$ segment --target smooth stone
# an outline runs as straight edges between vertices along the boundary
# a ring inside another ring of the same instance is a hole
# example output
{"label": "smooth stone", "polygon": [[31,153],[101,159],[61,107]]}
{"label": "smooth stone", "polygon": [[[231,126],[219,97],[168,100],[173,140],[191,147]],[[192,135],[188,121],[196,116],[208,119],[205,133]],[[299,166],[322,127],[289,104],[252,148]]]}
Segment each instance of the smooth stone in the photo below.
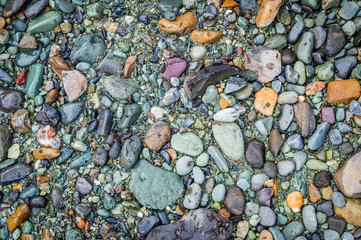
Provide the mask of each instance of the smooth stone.
{"label": "smooth stone", "polygon": [[139,157],[141,149],[141,144],[140,140],[138,136],[132,136],[124,141],[121,149],[120,156],[120,162],[122,166],[123,166],[125,170],[128,170],[133,167],[136,163]]}
{"label": "smooth stone", "polygon": [[182,75],[187,69],[189,65],[187,61],[185,59],[177,57],[173,57],[166,60],[167,61],[167,65],[164,72],[160,75],[164,78],[168,80],[169,80],[173,77],[178,77]]}
{"label": "smooth stone", "polygon": [[92,160],[93,164],[97,166],[101,166],[105,165],[105,164],[108,159],[108,151],[101,147],[98,147],[93,153]]}
{"label": "smooth stone", "polygon": [[73,61],[86,62],[90,63],[94,63],[96,62],[98,57],[102,56],[106,50],[106,45],[104,39],[99,36],[99,35],[91,33],[87,34],[85,34],[78,37],[71,51],[69,58]]}
{"label": "smooth stone", "polygon": [[74,12],[75,11],[75,7],[72,2],[65,0],[55,0],[56,7],[57,6],[60,10],[60,11],[66,14],[70,14]]}
{"label": "smooth stone", "polygon": [[326,139],[328,133],[329,127],[330,129],[330,124],[326,122],[324,122],[322,123],[317,125],[315,132],[312,135],[308,140],[308,146],[310,150],[316,150],[321,147]]}
{"label": "smooth stone", "polygon": [[292,240],[301,235],[304,231],[304,226],[301,222],[297,221],[293,221],[288,224],[287,225],[282,232],[286,240]]}
{"label": "smooth stone", "polygon": [[246,202],[246,200],[243,193],[240,188],[236,186],[231,186],[233,187],[229,188],[227,192],[224,200],[224,204],[230,213],[234,215],[239,215],[243,214]]}
{"label": "smooth stone", "polygon": [[[146,239],[147,240],[172,239],[176,239],[180,233],[194,239],[228,239],[232,236],[233,225],[231,221],[212,211],[204,208],[202,208],[192,211],[184,215],[180,220],[175,223],[171,224],[158,226],[149,233]],[[195,230],[194,226],[198,226]]]}
{"label": "smooth stone", "polygon": [[213,118],[214,118],[215,121],[224,122],[233,122],[237,120],[242,113],[242,109],[228,108],[221,110],[216,113]]}
{"label": "smooth stone", "polygon": [[331,124],[334,124],[335,122],[335,116],[332,108],[331,107],[323,106],[321,109],[321,118],[323,122],[327,122]]}
{"label": "smooth stone", "polygon": [[109,134],[110,131],[113,123],[113,113],[109,110],[105,110],[101,112],[99,119],[99,124],[96,133],[96,135],[105,136],[103,135]]}
{"label": "smooth stone", "polygon": [[197,156],[203,152],[203,143],[199,137],[193,133],[189,132],[182,133],[178,133],[173,135],[171,141],[171,146],[177,151],[192,156]]}
{"label": "smooth stone", "polygon": [[298,94],[294,91],[288,91],[284,92],[280,94],[279,93],[278,99],[277,99],[280,104],[292,104],[297,102],[298,100]]}
{"label": "smooth stone", "polygon": [[32,207],[39,208],[45,208],[47,206],[48,202],[47,198],[46,198],[43,196],[33,196],[30,200],[30,202],[29,202]]}
{"label": "smooth stone", "polygon": [[310,30],[313,33],[315,41],[314,46],[315,49],[319,49],[324,43],[326,39],[327,34],[325,30],[321,27],[315,27]]}
{"label": "smooth stone", "polygon": [[327,27],[327,36],[325,48],[325,52],[327,56],[331,57],[335,55],[343,49],[343,48],[346,44],[346,37],[341,27],[337,24],[332,24]]}
{"label": "smooth stone", "polygon": [[27,67],[35,63],[39,57],[42,51],[42,44],[38,44],[38,48],[35,50],[25,50],[19,51],[14,60],[14,61],[16,65],[17,66],[22,68]]}
{"label": "smooth stone", "polygon": [[271,116],[269,117],[257,120],[255,123],[255,126],[260,134],[261,134],[264,139],[268,139],[267,138],[272,129],[273,121],[273,117]]}
{"label": "smooth stone", "polygon": [[212,192],[212,197],[213,201],[218,202],[224,201],[223,200],[224,198],[226,193],[226,189],[224,184],[219,184],[215,186]]}
{"label": "smooth stone", "polygon": [[72,102],[74,103],[69,103],[65,104],[59,108],[60,115],[61,117],[61,121],[65,124],[71,123],[72,122],[76,120],[80,115],[83,112],[85,105],[83,102]]}
{"label": "smooth stone", "polygon": [[354,56],[346,56],[341,58],[340,58],[335,61],[335,66],[338,71],[337,75],[341,78],[342,78],[346,79],[350,77],[350,74],[352,70],[357,64],[357,58]]}
{"label": "smooth stone", "polygon": [[2,10],[2,15],[7,18],[10,17],[15,14],[19,12],[24,5],[26,4],[26,0],[9,0],[5,2],[7,4],[3,4],[1,5],[5,7]]}
{"label": "smooth stone", "polygon": [[265,146],[263,142],[256,140],[252,140],[248,143],[245,155],[246,160],[252,167],[257,168],[259,169],[263,167],[265,160]]}
{"label": "smooth stone", "polygon": [[68,97],[68,101],[73,101],[79,98],[87,89],[88,85],[88,81],[83,74],[76,70],[64,71],[63,69],[62,74],[62,78],[64,86],[64,89]]}
{"label": "smooth stone", "polygon": [[264,173],[266,173],[269,177],[274,179],[275,178],[276,178],[278,173],[277,172],[277,167],[275,163],[268,161],[265,164],[263,169]]}
{"label": "smooth stone", "polygon": [[314,45],[314,37],[312,33],[310,32],[304,32],[301,36],[299,40],[295,45],[295,49],[298,60],[299,60],[307,64],[311,63],[312,59],[312,52]]}
{"label": "smooth stone", "polygon": [[195,183],[194,183],[190,185],[186,191],[184,199],[183,204],[186,209],[197,209],[199,206],[201,200],[202,190],[202,189],[199,184]]}
{"label": "smooth stone", "polygon": [[256,189],[257,190],[258,190],[262,188],[264,184],[269,178],[265,173],[256,173],[258,174],[254,174],[251,179],[251,184],[252,188]]}
{"label": "smooth stone", "polygon": [[323,65],[318,65],[316,68],[316,73],[318,78],[321,80],[327,81],[332,79],[334,75],[334,64],[329,61],[327,61],[322,64]]}
{"label": "smooth stone", "polygon": [[277,165],[278,173],[282,176],[286,176],[290,174],[295,168],[295,163],[293,161],[289,160],[282,160],[277,163]]}
{"label": "smooth stone", "polygon": [[237,160],[241,159],[242,156],[244,156],[244,142],[242,132],[238,124],[234,123],[229,123],[215,122],[212,127],[213,134],[217,143],[220,147],[223,153],[228,157],[233,160]]}
{"label": "smooth stone", "polygon": [[163,210],[166,206],[174,204],[178,198],[182,196],[184,187],[183,183],[179,176],[175,173],[171,172],[155,167],[146,161],[141,159],[133,168],[132,177],[130,183],[130,190],[134,195],[134,196],[142,205],[152,209],[156,209]]}
{"label": "smooth stone", "polygon": [[43,10],[49,5],[49,0],[40,0],[27,7],[24,13],[27,18],[31,20],[35,18],[40,15]]}
{"label": "smooth stone", "polygon": [[[97,67],[96,70],[103,73],[107,73],[113,75],[117,73],[121,70],[122,66],[122,62],[121,57],[119,57],[113,53],[108,53],[102,60]],[[90,64],[88,63],[84,63],[83,61],[83,64]],[[78,71],[79,70],[78,68],[78,64],[77,67]]]}
{"label": "smooth stone", "polygon": [[329,133],[329,135],[328,135],[330,140],[333,145],[340,145],[342,142],[342,136],[339,130],[337,129],[331,129]]}
{"label": "smooth stone", "polygon": [[203,60],[207,53],[207,51],[206,47],[199,45],[192,47],[189,54],[190,54],[191,58],[196,61]]}
{"label": "smooth stone", "polygon": [[19,104],[20,106],[24,101],[24,95],[22,91],[16,90],[7,89],[2,87],[0,87],[0,111],[1,111],[5,113],[10,113],[15,112],[18,108]]}
{"label": "smooth stone", "polygon": [[51,31],[61,23],[63,19],[61,15],[58,12],[54,11],[50,11],[48,12],[43,14],[31,21],[30,21],[28,25],[27,32],[31,34],[39,33],[43,33]]}
{"label": "smooth stone", "polygon": [[0,125],[0,162],[4,160],[6,158],[8,151],[9,147],[10,149],[12,139],[12,135],[8,127],[4,125]]}
{"label": "smooth stone", "polygon": [[342,18],[346,20],[349,20],[353,18],[359,10],[359,6],[356,3],[352,2],[346,2],[340,10],[339,9],[338,15]]}
{"label": "smooth stone", "polygon": [[136,104],[137,103],[133,103],[125,106],[124,109],[123,117],[119,120],[118,125],[118,127],[122,129],[125,128],[131,127],[137,120],[139,117],[141,113],[141,109],[140,105]]}
{"label": "smooth stone", "polygon": [[340,207],[340,208],[345,206],[346,205],[346,201],[344,195],[340,192],[334,192],[332,195],[332,202],[334,206],[339,207]]}
{"label": "smooth stone", "polygon": [[[137,233],[139,233],[141,237],[145,236],[150,232],[153,227],[159,224],[160,220],[158,216],[156,215],[154,216],[148,216],[141,219],[137,226]],[[103,238],[107,238],[105,237],[110,234],[107,233],[105,233],[103,237]]]}
{"label": "smooth stone", "polygon": [[282,106],[281,115],[280,113],[279,120],[280,130],[285,131],[290,125],[293,120],[294,116],[294,111],[292,105],[288,104],[286,104]]}
{"label": "smooth stone", "polygon": [[13,114],[11,121],[11,125],[14,130],[19,133],[26,133],[30,131],[31,129],[31,122],[29,116],[29,112],[25,109],[20,109]]}
{"label": "smooth stone", "polygon": [[21,163],[17,163],[5,169],[0,172],[0,184],[4,185],[16,182],[29,176],[31,172],[31,168],[26,164]]}
{"label": "smooth stone", "polygon": [[91,152],[86,152],[84,153],[83,153],[74,157],[69,165],[69,168],[77,168],[88,165],[89,164],[92,162],[92,156]]}
{"label": "smooth stone", "polygon": [[328,240],[338,240],[340,238],[340,234],[336,231],[331,229],[326,229],[324,232],[324,238]]}
{"label": "smooth stone", "polygon": [[115,98],[120,100],[127,99],[127,98],[135,93],[139,87],[138,83],[133,79],[123,79],[117,76],[113,75],[109,76],[104,79],[104,86],[111,96]]}
{"label": "smooth stone", "polygon": [[247,86],[247,81],[243,78],[236,77],[234,76],[230,76],[228,79],[226,86],[224,90],[224,91],[226,94],[234,92],[239,90]]}
{"label": "smooth stone", "polygon": [[187,156],[182,156],[184,157],[179,158],[176,164],[176,169],[178,174],[182,176],[185,175],[189,174],[192,170],[194,165],[194,161],[191,157]]}
{"label": "smooth stone", "polygon": [[213,146],[209,146],[207,152],[216,163],[216,164],[220,171],[225,172],[229,172],[229,168],[227,162],[220,151],[217,147],[212,145]]}
{"label": "smooth stone", "polygon": [[162,121],[158,121],[153,124],[146,133],[144,141],[146,146],[151,150],[157,152],[168,142],[169,142],[171,134],[171,130],[169,126],[166,122]]}
{"label": "smooth stone", "polygon": [[270,207],[266,206],[261,206],[263,207],[260,207],[258,215],[260,219],[260,224],[267,227],[272,226],[276,223],[276,215],[274,212]]}
{"label": "smooth stone", "polygon": [[306,229],[308,231],[311,233],[316,232],[318,227],[317,221],[315,208],[311,205],[306,205],[308,206],[303,207],[302,212],[303,222]]}
{"label": "smooth stone", "polygon": [[43,76],[45,72],[45,68],[44,65],[40,64],[37,64],[33,65],[29,72],[27,79],[26,86],[26,94],[29,98],[33,98],[39,94],[40,92],[40,87],[42,86],[43,82]]}
{"label": "smooth stone", "polygon": [[162,100],[162,104],[165,104],[163,105],[168,106],[176,102],[180,99],[180,94],[177,88],[170,88],[165,94]]}
{"label": "smooth stone", "polygon": [[92,192],[93,187],[92,186],[85,178],[79,177],[78,177],[75,184],[75,189],[81,194],[86,195]]}
{"label": "smooth stone", "polygon": [[293,159],[296,165],[296,169],[297,171],[302,169],[302,168],[305,164],[307,160],[307,154],[304,152],[302,151],[298,151],[294,154]]}
{"label": "smooth stone", "polygon": [[194,182],[199,184],[203,184],[204,180],[205,180],[205,176],[203,171],[202,171],[200,167],[196,166],[194,166],[192,172],[193,170],[193,174]]}
{"label": "smooth stone", "polygon": [[286,48],[281,50],[280,50],[282,65],[287,65],[293,63],[296,59],[296,54],[292,49]]}
{"label": "smooth stone", "polygon": [[305,102],[301,102],[293,105],[296,121],[301,130],[301,133],[303,137],[305,137],[311,134],[314,130],[316,126],[316,120],[311,107],[311,105]]}
{"label": "smooth stone", "polygon": [[302,134],[296,133],[288,137],[287,142],[290,147],[297,150],[301,150],[302,149],[304,145],[302,136],[300,135]]}
{"label": "smooth stone", "polygon": [[60,119],[60,115],[58,111],[54,108],[47,104],[43,104],[43,107],[36,117],[36,121],[44,125],[50,125],[53,127],[55,127],[58,123]]}
{"label": "smooth stone", "polygon": [[321,188],[325,188],[329,186],[330,186],[331,182],[330,183],[330,178],[329,174],[325,171],[321,171],[317,173],[316,173],[313,180],[313,184],[317,187]]}
{"label": "smooth stone", "polygon": [[5,69],[1,68],[0,69],[0,80],[5,82],[7,83],[11,83],[15,80],[14,77],[11,76]]}
{"label": "smooth stone", "polygon": [[270,188],[262,188],[257,194],[257,198],[258,200],[262,205],[271,206],[271,202],[272,198],[274,195],[274,189]]}
{"label": "smooth stone", "polygon": [[297,83],[299,78],[299,74],[295,71],[293,69],[291,65],[286,65],[285,69],[284,70],[285,75],[287,82],[293,83],[293,84]]}
{"label": "smooth stone", "polygon": [[274,156],[277,156],[281,147],[282,146],[284,141],[280,133],[277,129],[273,129],[270,133],[268,139],[269,148],[271,152]]}
{"label": "smooth stone", "polygon": [[301,35],[305,27],[304,23],[302,22],[296,22],[288,34],[288,42],[292,43],[296,43]]}

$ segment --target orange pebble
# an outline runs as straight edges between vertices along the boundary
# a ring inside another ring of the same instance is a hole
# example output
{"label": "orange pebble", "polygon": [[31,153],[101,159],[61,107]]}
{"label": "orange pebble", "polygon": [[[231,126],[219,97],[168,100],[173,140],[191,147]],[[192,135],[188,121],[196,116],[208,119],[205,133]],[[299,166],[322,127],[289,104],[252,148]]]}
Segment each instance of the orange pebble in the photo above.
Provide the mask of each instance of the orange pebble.
{"label": "orange pebble", "polygon": [[221,7],[224,8],[230,7],[234,7],[238,6],[238,3],[232,0],[225,0]]}
{"label": "orange pebble", "polygon": [[219,101],[219,106],[220,104],[221,109],[224,109],[229,106],[229,103],[224,99],[222,97]]}
{"label": "orange pebble", "polygon": [[228,219],[229,217],[230,219],[231,214],[225,209],[223,208],[217,213],[220,215]]}
{"label": "orange pebble", "polygon": [[286,200],[289,207],[295,212],[300,212],[303,202],[303,198],[302,193],[298,191],[294,191],[294,192],[289,193]]}
{"label": "orange pebble", "polygon": [[84,229],[86,224],[84,220],[81,218],[77,216],[76,219],[76,223],[78,228],[80,229]]}
{"label": "orange pebble", "polygon": [[74,213],[73,209],[72,211],[71,209],[68,214],[71,215],[75,214]]}
{"label": "orange pebble", "polygon": [[19,182],[17,185],[13,186],[13,190],[21,190],[22,188],[22,186]]}
{"label": "orange pebble", "polygon": [[177,154],[175,150],[170,148],[171,149],[167,149],[167,152],[173,161],[177,159]]}
{"label": "orange pebble", "polygon": [[274,180],[274,185],[272,187],[274,190],[274,195],[276,198],[278,191],[277,179]]}

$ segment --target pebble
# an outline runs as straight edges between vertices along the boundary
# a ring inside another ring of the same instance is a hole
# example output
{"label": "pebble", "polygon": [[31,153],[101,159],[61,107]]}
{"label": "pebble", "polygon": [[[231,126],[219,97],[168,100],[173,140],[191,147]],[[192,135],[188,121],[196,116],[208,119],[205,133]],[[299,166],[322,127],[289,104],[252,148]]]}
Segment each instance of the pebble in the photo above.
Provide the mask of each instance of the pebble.
{"label": "pebble", "polygon": [[223,122],[233,122],[237,120],[242,113],[242,109],[228,108],[218,111],[214,116],[214,120],[216,121]]}
{"label": "pebble", "polygon": [[281,104],[292,104],[298,102],[298,94],[296,92],[292,91],[286,91],[288,92],[284,92],[280,94],[279,93],[278,99],[278,103]]}
{"label": "pebble", "polygon": [[126,99],[130,96],[134,94],[138,88],[139,87],[137,82],[131,79],[122,79],[114,75],[103,78],[105,79],[104,80],[104,86],[111,96],[117,99]]}
{"label": "pebble", "polygon": [[270,150],[274,156],[277,156],[281,147],[282,146],[284,141],[280,133],[277,129],[273,129],[270,133],[268,138],[268,142]]}
{"label": "pebble", "polygon": [[170,141],[171,131],[170,127],[169,126],[166,122],[162,121],[158,121],[151,126],[147,132],[144,141],[146,146],[151,150],[157,152],[168,142]]}
{"label": "pebble", "polygon": [[356,3],[352,2],[346,2],[340,10],[339,9],[338,15],[342,18],[346,20],[349,20],[353,18],[358,11],[359,10],[359,6]]}
{"label": "pebble", "polygon": [[273,210],[269,207],[265,206],[261,206],[263,207],[260,207],[258,215],[260,218],[260,224],[267,227],[272,226],[276,223],[276,215]]}
{"label": "pebble", "polygon": [[301,134],[297,133],[295,133],[288,137],[287,142],[288,145],[292,148],[297,150],[301,150],[302,149],[304,145],[303,140]]}
{"label": "pebble", "polygon": [[298,171],[302,169],[302,168],[305,164],[307,160],[307,154],[305,152],[301,151],[297,151],[297,153],[296,151],[293,157],[294,162],[295,162],[297,172]]}
{"label": "pebble", "polygon": [[195,183],[194,183],[190,185],[186,191],[185,197],[183,203],[184,207],[188,209],[195,209],[199,206],[201,198],[202,190],[199,184]]}
{"label": "pebble", "polygon": [[176,164],[176,169],[178,174],[182,176],[185,175],[186,175],[192,171],[194,164],[194,162],[192,158],[188,156],[184,156],[180,158],[179,159]]}
{"label": "pebble", "polygon": [[258,174],[254,174],[251,179],[251,184],[252,188],[256,189],[257,190],[261,189],[264,184],[269,178],[265,173],[256,173]]}
{"label": "pebble", "polygon": [[192,47],[189,54],[190,54],[191,58],[196,61],[199,61],[204,59],[207,53],[207,49],[203,46],[202,45],[199,45]]}
{"label": "pebble", "polygon": [[30,131],[31,129],[31,122],[29,117],[29,113],[26,109],[22,109],[17,111],[13,114],[11,121],[11,125],[14,130],[19,133],[26,133]]}
{"label": "pebble", "polygon": [[248,144],[245,155],[246,161],[253,167],[258,169],[263,167],[265,160],[265,156],[264,158],[265,152],[265,147],[263,142],[255,140],[251,140]]}
{"label": "pebble", "polygon": [[199,44],[204,44],[217,42],[219,40],[223,37],[223,33],[219,31],[215,30],[193,30],[191,36],[192,40]]}
{"label": "pebble", "polygon": [[282,233],[286,240],[290,240],[294,239],[302,234],[304,230],[304,226],[301,222],[297,221],[293,221],[288,224],[287,225],[282,232]]}
{"label": "pebble", "polygon": [[346,43],[346,37],[341,27],[337,24],[332,24],[327,27],[327,37],[325,47],[325,52],[327,56],[331,57],[333,56],[342,50]]}
{"label": "pebble", "polygon": [[277,101],[278,95],[278,94],[273,91],[273,89],[265,87],[264,86],[261,90],[257,91],[255,95],[254,106],[256,109],[258,111],[263,114],[267,116],[271,116],[272,115]]}
{"label": "pebble", "polygon": [[103,55],[106,49],[106,45],[104,41],[99,35],[91,33],[87,34],[85,34],[78,37],[71,51],[69,58],[73,61],[86,62],[91,63],[95,63],[98,57]]}
{"label": "pebble", "polygon": [[282,6],[283,2],[284,1],[268,1],[270,0],[262,2],[262,3],[258,12],[258,14],[256,20],[256,24],[258,28],[263,28],[268,26],[272,23],[274,19],[277,15],[281,6]]}
{"label": "pebble", "polygon": [[201,154],[203,150],[203,143],[199,138],[198,136],[193,133],[189,132],[185,132],[187,133],[178,133],[173,135],[171,139],[171,144],[174,149],[179,152],[184,153],[191,156],[197,156]]}
{"label": "pebble", "polygon": [[310,205],[303,207],[302,212],[303,222],[306,229],[308,231],[311,233],[318,231],[317,230],[317,222],[316,213],[314,207]]}
{"label": "pebble", "polygon": [[131,136],[130,138],[126,139],[123,143],[120,154],[120,162],[123,167],[127,170],[133,167],[136,163],[139,157],[141,149],[141,142],[138,136]]}
{"label": "pebble", "polygon": [[283,131],[287,130],[287,129],[290,125],[293,120],[294,116],[294,109],[290,104],[286,104],[282,106],[281,115],[280,113],[279,120],[280,130]]}
{"label": "pebble", "polygon": [[308,146],[310,150],[316,150],[321,147],[326,139],[330,125],[328,122],[324,122],[318,125],[317,125],[316,129],[312,136],[308,139]]}
{"label": "pebble", "polygon": [[213,201],[218,202],[224,201],[223,200],[224,198],[226,193],[226,189],[224,184],[219,184],[215,186],[212,192],[212,197]]}
{"label": "pebble", "polygon": [[301,130],[301,133],[303,137],[305,137],[309,135],[315,130],[316,124],[316,120],[311,107],[309,103],[304,102],[300,102],[302,103],[298,103],[293,106],[296,121]]}

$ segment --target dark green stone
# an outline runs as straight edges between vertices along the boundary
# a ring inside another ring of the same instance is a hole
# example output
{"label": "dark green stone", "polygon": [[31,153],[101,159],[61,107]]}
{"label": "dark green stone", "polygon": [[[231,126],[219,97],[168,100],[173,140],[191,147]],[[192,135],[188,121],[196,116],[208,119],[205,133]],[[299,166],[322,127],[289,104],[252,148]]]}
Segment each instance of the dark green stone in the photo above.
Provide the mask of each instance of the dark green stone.
{"label": "dark green stone", "polygon": [[66,124],[75,121],[83,111],[84,109],[85,104],[82,102],[76,102],[72,103],[68,103],[59,108],[59,110],[61,117],[62,122]]}
{"label": "dark green stone", "polygon": [[73,47],[70,55],[70,59],[73,61],[86,62],[91,63],[95,63],[98,57],[103,55],[106,49],[106,45],[105,42],[99,35],[91,33],[92,34],[86,34],[78,37]]}
{"label": "dark green stone", "polygon": [[127,105],[124,108],[124,112],[123,117],[119,120],[118,125],[119,128],[127,128],[133,125],[135,121],[139,118],[141,112],[141,108],[138,104],[134,103]]}
{"label": "dark green stone", "polygon": [[27,67],[31,65],[36,62],[36,61],[39,57],[42,51],[42,44],[39,44],[38,48],[35,50],[24,50],[19,52],[16,56],[14,60],[14,61],[17,66],[22,68]]}
{"label": "dark green stone", "polygon": [[44,65],[40,64],[35,64],[30,70],[27,78],[26,87],[26,95],[30,98],[34,98],[40,93],[40,89],[43,84],[43,77],[45,70],[45,69]]}
{"label": "dark green stone", "polygon": [[50,11],[48,12],[43,14],[38,17],[30,22],[27,29],[28,33],[32,34],[37,33],[43,33],[51,31],[56,27],[62,22],[62,17],[58,12],[54,11]]}

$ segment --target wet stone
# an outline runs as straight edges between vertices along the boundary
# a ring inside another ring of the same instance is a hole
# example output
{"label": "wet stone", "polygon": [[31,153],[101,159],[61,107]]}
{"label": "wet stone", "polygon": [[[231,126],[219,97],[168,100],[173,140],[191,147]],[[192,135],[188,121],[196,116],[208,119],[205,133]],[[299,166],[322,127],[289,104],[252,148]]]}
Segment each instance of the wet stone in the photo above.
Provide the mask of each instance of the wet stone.
{"label": "wet stone", "polygon": [[94,63],[97,61],[97,58],[103,55],[106,49],[106,45],[104,41],[99,35],[95,34],[84,34],[77,38],[77,39],[72,49],[70,56],[69,56],[72,61],[75,61]]}
{"label": "wet stone", "polygon": [[127,170],[133,167],[137,161],[138,160],[141,148],[141,144],[140,140],[138,136],[132,136],[124,141],[121,149],[120,156],[120,162],[123,167]]}
{"label": "wet stone", "polygon": [[337,24],[332,24],[327,27],[327,37],[326,41],[325,50],[326,55],[330,57],[333,56],[343,49],[346,43],[346,37],[341,27]]}
{"label": "wet stone", "polygon": [[265,155],[265,147],[263,142],[257,140],[253,140],[248,143],[248,144],[245,155],[247,161],[252,167],[257,168],[262,168],[264,164],[265,160],[264,153]]}

